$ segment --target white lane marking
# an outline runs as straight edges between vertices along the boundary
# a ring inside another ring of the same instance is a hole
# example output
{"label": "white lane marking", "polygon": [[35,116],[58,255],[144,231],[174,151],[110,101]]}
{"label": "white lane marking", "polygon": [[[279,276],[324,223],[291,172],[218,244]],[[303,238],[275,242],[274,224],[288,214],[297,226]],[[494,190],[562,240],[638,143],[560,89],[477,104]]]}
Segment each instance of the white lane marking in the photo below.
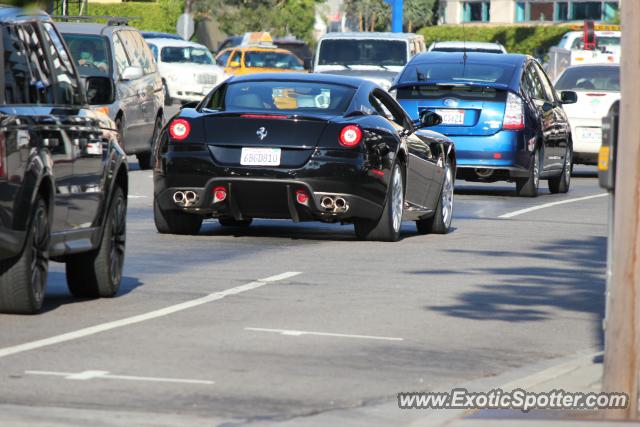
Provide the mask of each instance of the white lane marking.
{"label": "white lane marking", "polygon": [[558,201],[535,206],[524,209],[519,210],[501,215],[497,218],[505,219],[510,218],[534,211],[554,206],[587,200],[607,196],[608,192],[599,194],[582,197]]}
{"label": "white lane marking", "polygon": [[331,333],[322,332],[304,331],[296,330],[274,329],[263,328],[245,327],[244,329],[249,331],[268,332],[278,333],[282,335],[294,336],[313,335],[320,336],[339,337],[344,338],[367,339],[379,340],[396,341],[403,341],[403,338],[389,337],[378,336],[358,335],[349,334]]}
{"label": "white lane marking", "polygon": [[103,379],[111,379],[137,381],[160,382],[182,383],[191,384],[201,384],[210,385],[215,383],[214,381],[186,379],[136,376],[110,374],[108,371],[98,371],[92,370],[76,373],[49,371],[43,371],[29,370],[24,373],[30,375],[61,376],[68,380],[80,380]]}
{"label": "white lane marking", "polygon": [[147,196],[141,195],[128,195],[129,200],[130,199],[134,199],[147,198]]}
{"label": "white lane marking", "polygon": [[206,296],[146,313],[118,320],[97,325],[51,337],[27,343],[0,349],[0,358],[48,346],[81,338],[118,328],[158,318],[214,301],[222,299],[228,296],[235,295],[261,287],[273,282],[293,277],[302,273],[299,272],[286,272],[278,275],[272,276],[232,288],[210,294]]}

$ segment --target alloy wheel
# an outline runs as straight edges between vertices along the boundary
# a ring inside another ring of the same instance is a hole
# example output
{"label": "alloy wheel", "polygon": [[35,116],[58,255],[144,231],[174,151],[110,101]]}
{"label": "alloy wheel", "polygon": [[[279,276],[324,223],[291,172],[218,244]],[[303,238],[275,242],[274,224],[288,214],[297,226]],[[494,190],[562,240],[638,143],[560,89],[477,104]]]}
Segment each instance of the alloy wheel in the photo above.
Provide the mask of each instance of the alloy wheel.
{"label": "alloy wheel", "polygon": [[393,228],[396,232],[400,230],[402,220],[403,208],[403,188],[402,175],[398,166],[394,167],[394,172],[392,182],[391,206],[392,214]]}
{"label": "alloy wheel", "polygon": [[31,249],[32,253],[31,264],[31,284],[35,298],[38,301],[42,299],[47,278],[49,257],[48,254],[49,241],[50,237],[47,212],[43,207],[39,207],[34,216],[32,226],[32,232]]}
{"label": "alloy wheel", "polygon": [[447,163],[445,171],[445,179],[442,190],[441,197],[442,212],[443,222],[448,228],[450,224],[452,219],[453,208],[454,188],[452,176],[451,166]]}
{"label": "alloy wheel", "polygon": [[126,207],[124,199],[119,196],[114,202],[113,210],[111,220],[111,225],[112,233],[110,241],[110,271],[112,283],[119,283],[121,278],[124,263],[126,236]]}

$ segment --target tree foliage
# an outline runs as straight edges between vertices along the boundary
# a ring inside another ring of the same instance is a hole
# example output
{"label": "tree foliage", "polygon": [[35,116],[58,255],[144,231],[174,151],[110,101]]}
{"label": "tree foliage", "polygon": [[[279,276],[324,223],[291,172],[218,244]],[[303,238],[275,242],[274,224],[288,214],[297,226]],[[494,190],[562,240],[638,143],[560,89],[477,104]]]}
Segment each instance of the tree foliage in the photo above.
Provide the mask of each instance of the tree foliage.
{"label": "tree foliage", "polygon": [[348,20],[356,25],[358,31],[386,31],[390,29],[391,10],[389,5],[382,0],[346,0],[343,4],[343,10],[346,15]]}
{"label": "tree foliage", "polygon": [[315,21],[315,6],[324,0],[194,0],[193,6],[198,15],[211,17],[217,20],[222,31],[228,34],[240,34],[253,31],[269,31],[273,36],[278,37],[292,35],[307,41],[311,41],[313,37],[312,33]]}
{"label": "tree foliage", "polygon": [[404,14],[403,18],[405,27],[408,33],[420,28],[434,24],[437,14],[438,0],[404,0]]}

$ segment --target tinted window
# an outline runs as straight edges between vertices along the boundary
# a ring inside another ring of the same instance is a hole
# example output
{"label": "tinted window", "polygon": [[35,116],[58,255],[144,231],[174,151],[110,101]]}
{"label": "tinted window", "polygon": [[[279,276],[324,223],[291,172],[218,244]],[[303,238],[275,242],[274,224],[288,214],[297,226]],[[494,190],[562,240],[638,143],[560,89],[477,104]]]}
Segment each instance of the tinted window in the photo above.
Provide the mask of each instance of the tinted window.
{"label": "tinted window", "polygon": [[64,37],[73,58],[78,67],[79,71],[83,76],[85,72],[89,73],[93,71],[99,71],[106,75],[111,75],[110,63],[107,44],[107,39],[101,36],[78,34],[66,34]]}
{"label": "tinted window", "polygon": [[4,61],[4,79],[5,83],[4,94],[4,102],[8,104],[21,104],[30,102],[29,96],[30,88],[30,72],[23,46],[15,32],[15,27],[11,26],[3,26],[2,30]]}
{"label": "tinted window", "polygon": [[469,82],[492,83],[509,84],[513,77],[515,70],[514,66],[507,64],[480,64],[467,61],[467,63],[457,62],[452,62],[422,63],[408,66],[405,71],[401,76],[400,83],[406,82],[425,81],[450,82],[454,83],[461,82]]}
{"label": "tinted window", "polygon": [[[621,39],[619,36],[601,36],[596,38],[596,47],[599,48],[610,46],[620,47]],[[576,38],[572,44],[571,49],[583,49],[583,38]]]}
{"label": "tinted window", "polygon": [[523,81],[522,84],[525,91],[531,98],[539,100],[545,100],[545,95],[542,82],[538,74],[531,63],[527,67],[523,77]]}
{"label": "tinted window", "polygon": [[559,79],[556,85],[556,90],[589,90],[612,91],[620,91],[620,71],[619,67],[606,67],[590,66],[588,67],[580,67],[570,68],[565,71]]}
{"label": "tinted window", "polygon": [[226,66],[228,60],[231,53],[231,51],[226,51],[217,57],[216,61],[218,65],[225,66]]}
{"label": "tinted window", "polygon": [[61,38],[51,23],[44,23],[43,25],[46,30],[44,34],[48,50],[50,54],[53,67],[53,71],[57,80],[55,84],[56,92],[58,97],[56,102],[67,105],[76,105],[82,103],[81,88],[71,61]]}
{"label": "tinted window", "polygon": [[207,106],[212,109],[220,109],[231,111],[269,112],[274,113],[281,112],[304,113],[343,114],[346,110],[355,92],[354,88],[330,84],[303,82],[242,82],[225,85],[224,101],[221,105],[219,98],[215,92]]}
{"label": "tinted window", "polygon": [[122,74],[127,67],[131,66],[130,62],[123,43],[118,34],[114,34],[113,39],[114,53],[114,57],[119,74]]}
{"label": "tinted window", "polygon": [[252,51],[250,52],[245,52],[244,59],[245,67],[252,68],[270,68],[287,69],[302,70],[303,66],[302,62],[292,54],[283,52],[259,51]]}
{"label": "tinted window", "polygon": [[44,104],[51,104],[55,103],[53,80],[52,74],[47,59],[46,53],[35,26],[31,24],[23,24],[16,27],[18,36],[23,43],[25,48],[31,72],[31,85],[35,90],[30,91],[30,99],[31,103]]}
{"label": "tinted window", "polygon": [[178,63],[187,63],[208,64],[210,65],[215,64],[213,58],[208,50],[202,48],[192,47],[164,47],[161,51],[161,62]]}
{"label": "tinted window", "polygon": [[372,65],[395,66],[404,66],[407,62],[407,47],[405,42],[401,41],[368,39],[370,40],[337,39],[333,40],[328,39],[321,42],[318,58],[318,65]]}

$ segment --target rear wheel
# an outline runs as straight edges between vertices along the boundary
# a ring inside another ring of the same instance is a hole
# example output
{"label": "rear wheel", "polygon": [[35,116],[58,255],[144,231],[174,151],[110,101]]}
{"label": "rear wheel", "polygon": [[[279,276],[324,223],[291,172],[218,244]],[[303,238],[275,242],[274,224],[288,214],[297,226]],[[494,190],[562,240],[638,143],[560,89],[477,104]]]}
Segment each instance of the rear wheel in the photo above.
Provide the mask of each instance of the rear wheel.
{"label": "rear wheel", "polygon": [[252,219],[235,220],[234,218],[226,217],[220,217],[222,218],[218,218],[218,220],[221,226],[230,227],[247,227],[252,223]]}
{"label": "rear wheel", "polygon": [[150,150],[136,154],[137,159],[141,170],[147,170],[152,168],[153,162],[152,160],[153,156],[154,146],[162,128],[162,123],[163,121],[161,113],[157,115],[154,125],[154,130],[149,144],[151,148]]}
{"label": "rear wheel", "polygon": [[163,210],[154,198],[154,221],[158,232],[162,234],[194,235],[199,232],[203,219],[201,216],[182,212],[175,210]]}
{"label": "rear wheel", "polygon": [[358,239],[363,240],[396,241],[400,239],[400,231],[402,220],[404,201],[404,191],[403,176],[401,168],[399,164],[395,164],[392,170],[392,174],[388,193],[381,217],[377,221],[371,220],[359,219],[354,222],[355,232]]}
{"label": "rear wheel", "polygon": [[572,147],[568,145],[562,172],[560,176],[552,178],[548,180],[548,187],[551,193],[567,193],[570,187],[571,175],[573,167],[572,157]]}
{"label": "rear wheel", "polygon": [[17,259],[0,262],[0,312],[4,313],[27,314],[33,314],[39,311],[42,307],[48,272],[50,232],[47,205],[41,197],[37,197],[27,231],[27,235],[24,249]]}
{"label": "rear wheel", "polygon": [[434,216],[426,219],[416,221],[417,230],[421,234],[445,234],[449,232],[452,220],[454,191],[454,182],[451,164],[448,161],[445,167],[445,177],[439,201]]}
{"label": "rear wheel", "polygon": [[68,287],[73,296],[94,298],[115,296],[120,286],[125,256],[126,230],[126,201],[123,190],[116,186],[112,199],[108,214],[105,222],[101,244],[97,250],[68,257],[66,261],[66,268]]}
{"label": "rear wheel", "polygon": [[538,194],[540,170],[540,149],[537,147],[533,154],[528,177],[516,179],[516,192],[518,196],[525,197],[536,197]]}

